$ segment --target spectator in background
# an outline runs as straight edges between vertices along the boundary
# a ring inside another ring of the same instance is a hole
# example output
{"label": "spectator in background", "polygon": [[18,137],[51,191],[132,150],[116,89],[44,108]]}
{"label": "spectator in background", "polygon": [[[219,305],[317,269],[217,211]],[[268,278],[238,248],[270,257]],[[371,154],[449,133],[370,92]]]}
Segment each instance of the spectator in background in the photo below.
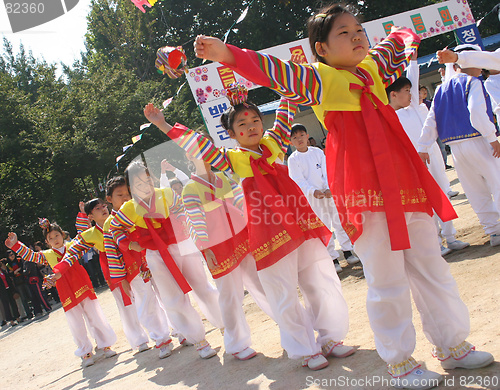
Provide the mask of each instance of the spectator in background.
{"label": "spectator in background", "polygon": [[31,309],[29,303],[31,299],[31,294],[28,285],[27,281],[23,273],[23,260],[16,256],[15,252],[11,250],[7,250],[7,264],[10,268],[12,272],[12,275],[16,292],[19,294],[27,319],[33,318],[33,314]]}
{"label": "spectator in background", "polygon": [[420,85],[419,88],[419,104],[425,104],[427,107],[429,110],[432,102],[428,99],[428,90],[426,86]]}
{"label": "spectator in background", "polygon": [[35,318],[40,318],[42,315],[42,308],[47,314],[52,310],[50,305],[42,293],[42,288],[43,276],[40,269],[45,267],[43,265],[28,261],[23,262],[23,273],[28,283],[27,284],[31,294]]}
{"label": "spectator in background", "polygon": [[10,275],[10,273],[6,265],[7,259],[2,259],[0,262],[0,299],[2,303],[4,309],[5,315],[5,319],[9,322],[12,327],[18,324],[15,318],[19,319],[19,313],[14,297],[15,290],[14,283]]}
{"label": "spectator in background", "polygon": [[104,279],[101,268],[99,262],[99,256],[93,248],[84,254],[80,260],[80,262],[84,267],[88,274],[91,280],[94,289],[101,287],[103,287],[107,285]]}

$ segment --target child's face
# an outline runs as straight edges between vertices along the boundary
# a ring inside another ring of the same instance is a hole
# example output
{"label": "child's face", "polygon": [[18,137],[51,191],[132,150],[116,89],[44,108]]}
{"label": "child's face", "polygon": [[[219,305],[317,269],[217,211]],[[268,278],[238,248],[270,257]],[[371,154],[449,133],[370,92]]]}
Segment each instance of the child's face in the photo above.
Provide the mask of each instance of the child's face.
{"label": "child's face", "polygon": [[308,135],[306,132],[302,131],[296,131],[291,137],[291,142],[294,147],[299,151],[306,149],[307,149],[308,143]]}
{"label": "child's face", "polygon": [[53,231],[49,232],[46,237],[46,241],[49,246],[54,249],[61,248],[64,244],[64,239],[62,234],[58,231]]}
{"label": "child's face", "polygon": [[150,176],[144,171],[134,177],[131,184],[130,188],[133,198],[140,198],[144,200],[149,200],[152,196],[154,192],[154,185],[152,180]]}
{"label": "child's face", "polygon": [[90,220],[94,221],[100,225],[102,226],[102,225],[108,217],[109,215],[109,211],[107,205],[102,202],[100,202],[94,207],[88,216]]}
{"label": "child's face", "polygon": [[131,197],[126,184],[119,186],[114,189],[111,196],[107,196],[106,198],[108,202],[112,204],[114,210],[119,210],[120,207],[127,201],[131,199]]}
{"label": "child's face", "polygon": [[427,90],[425,88],[421,88],[419,91],[419,97],[422,101],[423,100],[427,98]]}
{"label": "child's face", "polygon": [[178,195],[181,196],[182,194],[183,188],[182,184],[178,183],[176,183],[171,186],[171,187],[174,192]]}
{"label": "child's face", "polygon": [[247,148],[258,146],[263,134],[263,124],[259,115],[253,109],[246,109],[236,114],[234,120],[232,128],[228,132],[231,138],[235,139],[239,144],[241,146]]}
{"label": "child's face", "polygon": [[393,107],[402,108],[409,106],[411,102],[411,87],[408,85],[403,87],[403,88],[396,92],[396,91],[391,92],[391,104]]}
{"label": "child's face", "polygon": [[356,18],[350,14],[342,14],[337,17],[332,26],[325,43],[316,42],[316,51],[325,61],[329,65],[333,67],[354,71],[356,67],[366,56],[368,51],[369,45],[366,35],[363,28]]}

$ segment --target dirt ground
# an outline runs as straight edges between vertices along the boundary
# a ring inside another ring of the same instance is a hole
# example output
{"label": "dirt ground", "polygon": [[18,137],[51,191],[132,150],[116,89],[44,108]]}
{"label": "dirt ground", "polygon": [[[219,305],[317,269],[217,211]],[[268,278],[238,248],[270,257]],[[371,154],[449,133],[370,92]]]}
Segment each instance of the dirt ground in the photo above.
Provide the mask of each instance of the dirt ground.
{"label": "dirt ground", "polygon": [[[201,360],[193,347],[180,347],[176,341],[173,355],[161,361],[155,349],[133,355],[122,331],[116,306],[109,290],[98,292],[99,301],[119,339],[114,346],[118,356],[108,359],[98,353],[95,366],[82,369],[80,359],[73,354],[75,347],[61,307],[38,321],[25,322],[14,328],[5,325],[0,332],[0,389],[76,389],[97,388],[126,390],[148,388],[219,390],[228,389],[271,389],[276,390],[345,388],[350,389],[390,389],[384,363],[377,354],[365,307],[367,288],[361,265],[349,266],[343,260],[344,271],[340,274],[344,295],[349,307],[350,329],[344,344],[360,346],[356,355],[343,359],[330,359],[330,366],[316,373],[300,366],[300,362],[288,359],[280,345],[278,328],[272,320],[261,312],[249,296],[245,296],[245,309],[252,332],[254,349],[259,352],[256,358],[243,362],[225,354],[221,333],[205,321],[208,341],[218,350],[218,356],[208,360]],[[462,370],[444,371],[430,353],[431,345],[424,336],[418,314],[414,306],[414,321],[417,332],[417,346],[413,356],[423,367],[443,373],[445,380],[440,389],[500,389],[500,253],[500,247],[492,248],[463,192],[453,169],[448,173],[453,189],[462,192],[452,201],[459,216],[455,224],[458,239],[469,242],[470,248],[446,256],[463,298],[469,309],[471,320],[471,332],[468,340],[479,349],[493,353],[498,360],[488,367],[472,371]]]}

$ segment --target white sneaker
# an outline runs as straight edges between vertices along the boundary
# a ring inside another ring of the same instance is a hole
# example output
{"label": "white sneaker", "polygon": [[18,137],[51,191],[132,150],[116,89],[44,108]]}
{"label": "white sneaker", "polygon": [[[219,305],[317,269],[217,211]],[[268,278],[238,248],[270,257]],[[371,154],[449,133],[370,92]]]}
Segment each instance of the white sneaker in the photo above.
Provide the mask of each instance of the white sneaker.
{"label": "white sneaker", "polygon": [[451,357],[441,362],[441,365],[445,370],[458,368],[473,369],[484,367],[490,364],[494,361],[494,357],[491,353],[480,351],[474,351],[469,352],[466,356],[458,360]]}
{"label": "white sneaker", "polygon": [[201,349],[198,350],[198,352],[201,358],[204,359],[208,359],[218,354],[217,353],[217,352],[208,345],[207,345]]}
{"label": "white sneaker", "polygon": [[450,199],[458,195],[459,193],[459,191],[455,191],[451,190],[447,192],[447,194]]}
{"label": "white sneaker", "polygon": [[342,272],[342,268],[338,260],[339,259],[335,259],[333,260],[336,272],[338,273]]}
{"label": "white sneaker", "polygon": [[249,347],[248,347],[243,350],[239,352],[233,354],[234,357],[239,360],[248,360],[256,356],[257,355],[256,351]]}
{"label": "white sneaker", "polygon": [[117,353],[109,347],[106,347],[103,349],[105,357],[108,358],[112,357],[117,355]]}
{"label": "white sneaker", "polygon": [[319,370],[324,368],[328,366],[330,364],[329,363],[325,357],[320,353],[318,354],[304,357],[302,363],[302,367],[307,367],[312,370]]}
{"label": "white sneaker", "polygon": [[354,347],[343,345],[337,345],[330,351],[328,355],[324,356],[330,356],[338,358],[342,358],[347,357],[355,353],[357,349],[358,348]]}
{"label": "white sneaker", "polygon": [[138,352],[140,353],[150,349],[149,345],[146,343],[142,343],[142,344],[138,346]]}
{"label": "white sneaker", "polygon": [[162,359],[167,357],[171,355],[172,353],[173,348],[173,344],[171,342],[167,344],[160,347],[159,350],[159,358]]}
{"label": "white sneaker", "polygon": [[456,250],[461,250],[470,246],[470,244],[468,243],[457,240],[456,240],[452,242],[447,242],[447,245],[449,249]]}
{"label": "white sneaker", "polygon": [[84,367],[88,367],[93,365],[94,363],[94,361],[92,353],[88,353],[87,355],[81,357],[82,361],[82,366]]}
{"label": "white sneaker", "polygon": [[192,346],[193,344],[187,341],[187,340],[182,334],[178,334],[178,336],[176,336],[178,340],[180,345],[183,346]]}
{"label": "white sneaker", "polygon": [[358,263],[361,260],[355,255],[354,254],[350,255],[347,259],[346,257],[346,260],[350,265]]}
{"label": "white sneaker", "polygon": [[443,379],[442,375],[438,373],[429,370],[425,370],[420,368],[417,368],[410,373],[402,377],[398,378],[392,378],[391,383],[396,389],[406,389],[421,390],[430,389],[436,387]]}
{"label": "white sneaker", "polygon": [[441,256],[444,256],[452,252],[452,249],[444,247],[445,246],[441,245]]}
{"label": "white sneaker", "polygon": [[490,235],[490,244],[492,247],[500,245],[500,234],[494,234]]}

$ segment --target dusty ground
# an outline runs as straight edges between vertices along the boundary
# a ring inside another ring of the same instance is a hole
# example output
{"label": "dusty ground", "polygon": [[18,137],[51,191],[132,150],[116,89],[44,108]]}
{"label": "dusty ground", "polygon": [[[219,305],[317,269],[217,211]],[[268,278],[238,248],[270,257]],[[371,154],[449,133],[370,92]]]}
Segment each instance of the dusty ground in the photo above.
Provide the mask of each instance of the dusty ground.
{"label": "dusty ground", "polygon": [[[126,390],[130,389],[155,388],[216,390],[223,389],[324,389],[336,387],[354,389],[385,389],[391,387],[379,381],[387,379],[384,362],[377,355],[365,308],[366,286],[361,266],[347,267],[347,262],[342,262],[347,268],[341,274],[344,295],[350,310],[350,331],[344,343],[361,347],[356,354],[346,359],[331,359],[329,368],[315,372],[300,367],[299,362],[288,359],[280,346],[278,327],[246,296],[245,303],[247,318],[253,333],[253,346],[259,353],[256,358],[242,363],[224,354],[223,341],[219,332],[206,322],[207,339],[218,351],[218,356],[206,361],[199,358],[193,347],[176,347],[172,356],[160,361],[154,349],[134,355],[124,337],[114,301],[108,289],[99,293],[99,300],[110,322],[119,336],[114,348],[119,354],[109,360],[98,354],[95,366],[82,369],[78,358],[73,353],[75,348],[61,307],[47,317],[12,328],[5,326],[0,331],[0,389],[75,389],[98,388]],[[471,333],[469,339],[478,349],[492,352],[500,361],[500,247],[492,248],[465,196],[461,193],[453,202],[460,218],[455,223],[458,233],[457,238],[471,243],[471,247],[447,256],[451,271],[458,283],[462,298],[469,307],[471,319]],[[456,370],[446,373],[430,355],[430,345],[423,334],[418,314],[414,308],[414,320],[417,330],[417,346],[414,356],[423,366],[445,375],[445,383],[439,388],[454,389],[474,388],[485,389],[500,389],[500,363],[496,362],[486,368],[474,371]],[[454,189],[462,191],[454,170],[447,172]]]}

